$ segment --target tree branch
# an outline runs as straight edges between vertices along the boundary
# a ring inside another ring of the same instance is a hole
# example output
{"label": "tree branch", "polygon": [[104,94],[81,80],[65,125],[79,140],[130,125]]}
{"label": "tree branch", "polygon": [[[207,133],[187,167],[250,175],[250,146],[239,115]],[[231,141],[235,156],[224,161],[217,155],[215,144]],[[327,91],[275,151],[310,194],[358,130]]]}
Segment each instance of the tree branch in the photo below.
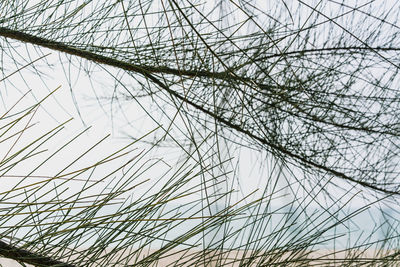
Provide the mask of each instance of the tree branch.
{"label": "tree branch", "polygon": [[16,247],[8,244],[0,240],[0,255],[10,259],[29,264],[36,266],[41,266],[64,267],[76,267],[76,265],[65,263],[61,261],[55,260],[50,257],[41,255],[22,249]]}
{"label": "tree branch", "polygon": [[[245,82],[250,82],[262,89],[271,88],[287,88],[287,86],[283,86],[259,83],[249,77],[238,76],[228,70],[223,72],[213,72],[205,70],[194,70],[176,69],[164,66],[160,66],[138,65],[105,56],[85,50],[80,49],[61,42],[54,41],[19,31],[3,27],[0,27],[0,36],[1,36],[44,47],[54,50],[81,57],[91,61],[143,74],[144,72],[151,73],[160,73],[180,76],[197,77],[203,77],[213,79],[226,80],[228,79]],[[344,50],[350,50],[361,51],[365,50],[372,51],[400,51],[400,48],[392,47],[376,47],[372,48],[368,47],[354,47],[333,47],[309,49],[296,51],[289,51],[282,53],[273,54],[253,60],[253,62],[279,57],[300,54],[322,52],[328,52]]]}
{"label": "tree branch", "polygon": [[[37,45],[80,57],[97,63],[111,66],[125,70],[135,72],[143,75],[151,80],[165,90],[171,95],[185,102],[200,111],[212,117],[221,123],[269,147],[274,151],[278,151],[304,164],[317,168],[342,179],[356,183],[363,186],[383,193],[400,195],[400,192],[393,191],[382,188],[370,183],[358,180],[343,173],[293,153],[281,146],[271,142],[264,138],[256,135],[229,121],[209,110],[193,102],[171,89],[151,73],[162,73],[183,76],[212,78],[225,80],[227,78],[245,82],[253,82],[255,81],[247,77],[242,77],[224,72],[193,71],[191,70],[179,70],[166,67],[158,67],[143,65],[137,65],[115,59],[94,53],[89,51],[76,48],[63,43],[46,39],[11,29],[0,27],[0,36],[10,38],[32,44]],[[370,50],[388,50],[388,48],[381,48],[367,48]],[[271,87],[271,85],[257,84],[260,88]],[[351,47],[351,49],[364,49],[359,47]],[[322,51],[320,48],[316,51]],[[313,50],[307,50],[308,53]],[[336,48],[340,50],[343,48]]]}

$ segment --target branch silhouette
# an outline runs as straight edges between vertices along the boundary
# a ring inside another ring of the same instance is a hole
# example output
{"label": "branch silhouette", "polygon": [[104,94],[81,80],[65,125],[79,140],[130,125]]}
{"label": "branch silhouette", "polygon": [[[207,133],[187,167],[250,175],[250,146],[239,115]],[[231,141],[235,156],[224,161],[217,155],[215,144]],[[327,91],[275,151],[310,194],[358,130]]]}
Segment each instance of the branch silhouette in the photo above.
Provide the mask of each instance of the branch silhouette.
{"label": "branch silhouette", "polygon": [[61,261],[54,260],[53,258],[41,255],[22,249],[16,247],[8,244],[0,240],[0,255],[4,257],[16,260],[27,264],[31,264],[35,266],[47,266],[70,267],[75,267],[75,265],[65,263]]}
{"label": "branch silhouette", "polygon": [[[28,34],[22,32],[0,27],[0,36],[14,39],[23,42],[32,44],[73,55],[90,61],[141,74],[148,78],[171,95],[184,102],[190,105],[201,112],[210,116],[219,122],[228,127],[246,135],[251,138],[269,147],[271,151],[277,151],[304,164],[327,172],[342,179],[353,182],[365,187],[387,194],[400,194],[400,192],[386,189],[374,184],[358,180],[341,172],[328,167],[308,159],[292,152],[277,144],[272,143],[266,138],[261,137],[251,132],[215,113],[190,100],[176,91],[172,90],[169,86],[153,75],[159,73],[193,77],[204,77],[212,79],[231,80],[255,84],[258,88],[265,88],[271,86],[263,84],[258,84],[253,80],[247,77],[240,77],[231,72],[217,73],[199,70],[199,71],[176,69],[165,67],[159,67],[144,65],[136,65],[113,58],[108,57],[55,41],[50,40]],[[299,112],[311,117],[315,122],[321,122],[345,129],[363,131],[375,134],[386,134],[399,136],[400,132],[376,130],[366,127],[355,127],[328,122],[312,115],[299,108],[298,104],[285,97],[284,101],[296,108]],[[347,50],[345,51],[358,50],[364,50],[373,51],[377,50],[388,51],[399,51],[400,48],[382,48],[340,47],[338,48],[326,48],[305,50],[301,53],[328,51]],[[279,57],[300,53],[297,51],[270,56],[267,58]],[[298,114],[290,113],[294,116],[298,116]],[[291,88],[280,88],[287,90]]]}

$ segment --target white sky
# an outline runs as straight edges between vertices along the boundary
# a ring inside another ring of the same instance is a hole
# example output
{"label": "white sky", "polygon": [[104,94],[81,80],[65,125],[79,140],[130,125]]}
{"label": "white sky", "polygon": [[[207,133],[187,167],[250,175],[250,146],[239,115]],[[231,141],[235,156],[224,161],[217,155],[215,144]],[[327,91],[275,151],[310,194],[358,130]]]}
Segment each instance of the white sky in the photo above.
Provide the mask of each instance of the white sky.
{"label": "white sky", "polygon": [[[51,91],[61,86],[54,95],[43,104],[43,108],[38,110],[33,121],[40,123],[26,132],[20,140],[19,147],[41,133],[72,117],[74,120],[68,124],[62,135],[49,144],[49,149],[54,149],[63,142],[77,134],[85,127],[82,122],[81,117],[86,125],[93,127],[60,156],[55,159],[40,171],[45,175],[55,169],[60,169],[80,151],[94,143],[111,132],[111,138],[90,156],[83,159],[76,167],[81,167],[92,164],[96,159],[106,155],[127,143],[128,139],[120,139],[122,132],[128,133],[137,138],[156,127],[155,123],[146,118],[145,114],[135,101],[125,102],[123,107],[124,113],[109,101],[110,92],[103,94],[105,87],[113,84],[111,77],[97,71],[88,78],[83,71],[78,75],[77,69],[72,68],[72,86],[79,108],[80,114],[78,114],[70,89],[70,84],[66,77],[64,71],[69,69],[66,58],[53,51],[43,49],[44,54],[51,53],[45,60],[54,67],[50,69],[42,60],[35,63],[39,70],[45,70],[44,80],[40,79],[39,75],[33,73],[31,67],[24,69],[8,78],[6,82],[0,84],[0,94],[2,103],[0,107],[0,115],[8,109],[26,92],[31,90],[24,101],[18,106],[21,108],[28,103],[32,104],[46,95]],[[239,164],[242,177],[239,181],[240,187],[236,181],[237,189],[242,190],[242,195],[246,195],[258,188],[263,188],[264,175],[269,170],[262,174],[258,171],[263,162],[259,160],[267,159],[265,153],[257,153],[247,150],[242,150]],[[149,188],[156,181],[158,176],[165,172],[168,168],[167,164],[172,165],[179,157],[179,151],[170,149],[165,150],[161,149],[158,153],[165,157],[166,164],[161,163],[159,168],[152,169],[143,179],[149,178],[152,180],[143,187],[143,191]],[[36,53],[32,46],[28,46],[28,52],[23,46],[17,50],[23,55],[28,53],[33,60],[41,55]],[[9,188],[15,184],[15,178],[2,178],[0,186],[2,190]],[[0,156],[4,155],[10,146],[9,142],[0,143]],[[33,161],[31,165],[25,164],[17,170],[22,173],[32,168],[37,161]],[[135,146],[137,152],[148,149],[145,144],[141,143]],[[11,73],[18,68],[8,63],[5,73]],[[92,88],[101,96],[105,96],[100,106]],[[140,99],[142,105],[152,107],[144,99]],[[79,190],[80,182],[77,182],[77,186],[73,190]],[[364,204],[362,202],[356,202],[355,206]],[[127,124],[127,119],[131,120],[131,125]],[[118,166],[118,161],[113,166]],[[281,187],[286,183],[282,182]],[[13,173],[18,175],[17,171]]]}

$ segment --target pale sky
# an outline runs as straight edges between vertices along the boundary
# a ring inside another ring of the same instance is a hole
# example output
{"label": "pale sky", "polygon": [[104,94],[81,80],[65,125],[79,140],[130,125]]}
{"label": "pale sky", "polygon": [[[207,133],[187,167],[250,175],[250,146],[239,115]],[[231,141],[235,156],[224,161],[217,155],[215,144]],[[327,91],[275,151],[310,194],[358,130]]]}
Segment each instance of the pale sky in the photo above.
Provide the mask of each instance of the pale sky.
{"label": "pale sky", "polygon": [[[49,143],[50,152],[88,126],[92,127],[67,149],[38,171],[42,176],[53,173],[55,169],[60,169],[68,162],[72,161],[80,151],[84,151],[103,137],[110,133],[110,138],[99,148],[76,164],[76,168],[87,166],[130,142],[129,138],[125,138],[127,134],[135,138],[139,138],[157,127],[157,123],[148,118],[141,105],[150,113],[155,110],[149,98],[139,98],[137,102],[124,99],[110,100],[115,83],[111,76],[102,71],[102,67],[96,67],[89,77],[83,70],[87,64],[82,61],[82,65],[77,68],[68,64],[69,57],[44,48],[40,54],[30,45],[26,46],[15,47],[22,58],[33,61],[45,54],[49,55],[17,73],[13,74],[0,84],[0,115],[5,112],[25,93],[32,90],[16,108],[18,110],[33,104],[53,90],[59,88],[43,105],[36,113],[31,121],[39,124],[27,130],[19,139],[18,143],[11,151],[16,151],[48,129],[54,128],[57,124],[73,118],[66,126],[62,134]],[[239,180],[235,181],[230,180],[230,185],[240,192],[237,197],[244,196],[257,189],[261,189],[254,197],[259,196],[264,188],[269,173],[277,174],[271,163],[264,163],[269,159],[267,153],[244,149],[233,156],[239,159],[236,166],[230,166],[231,170],[238,166]],[[159,176],[163,174],[180,159],[183,153],[177,148],[162,148],[147,155],[147,159],[163,159],[137,182],[144,182],[143,186],[135,189],[134,194],[139,195],[149,189],[158,190],[158,185],[154,186]],[[29,164],[24,164],[14,171],[13,175],[22,175],[40,162],[34,160]],[[137,143],[131,148],[135,148],[131,155],[140,155],[144,151],[148,151],[150,146],[144,143]],[[16,71],[20,66],[13,65],[11,59],[3,63],[5,68],[4,73],[8,75]],[[5,190],[15,185],[16,180],[10,177],[1,179],[1,189]],[[13,142],[2,142],[0,146],[0,156],[3,157],[8,151]],[[367,200],[354,199],[352,207],[362,206]],[[277,204],[287,203],[293,197],[288,196],[279,198]],[[111,164],[108,168],[118,167],[126,158]],[[80,191],[81,182],[77,181],[75,188],[71,188],[72,192]],[[279,187],[287,186],[283,178],[279,180]],[[134,89],[136,85],[127,78],[127,84]],[[79,64],[79,60],[72,56],[72,61],[75,66]],[[44,72],[44,74],[35,73],[33,66]],[[168,120],[158,122],[168,128]],[[298,179],[303,179],[298,172],[294,171]],[[281,195],[292,192],[282,191]],[[148,163],[144,158],[140,163]],[[266,168],[264,172],[260,171],[262,167]],[[351,193],[346,198],[352,198]],[[177,125],[173,130],[178,131]],[[90,192],[95,194],[97,189]],[[71,88],[75,92],[71,95]],[[159,131],[158,137],[163,133]],[[65,77],[71,76],[70,80]],[[117,92],[116,96],[121,97]]]}

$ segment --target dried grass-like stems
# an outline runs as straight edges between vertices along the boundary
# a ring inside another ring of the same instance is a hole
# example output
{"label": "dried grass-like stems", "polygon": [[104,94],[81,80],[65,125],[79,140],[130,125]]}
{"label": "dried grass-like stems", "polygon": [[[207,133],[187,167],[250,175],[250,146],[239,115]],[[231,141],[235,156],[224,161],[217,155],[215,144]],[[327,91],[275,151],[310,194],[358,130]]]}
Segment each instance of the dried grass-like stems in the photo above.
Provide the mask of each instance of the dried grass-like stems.
{"label": "dried grass-like stems", "polygon": [[[157,128],[141,135],[133,128],[127,135],[135,141],[85,168],[65,171],[103,143],[106,137],[85,151],[81,151],[60,171],[45,175],[35,173],[82,136],[86,129],[45,157],[38,166],[27,173],[18,173],[18,166],[46,153],[44,146],[60,133],[65,124],[46,131],[23,147],[18,147],[33,126],[31,121],[43,101],[28,107],[7,109],[0,119],[0,143],[10,144],[0,159],[0,179],[16,178],[13,187],[0,191],[0,255],[37,266],[150,266],[167,262],[173,266],[310,266],[321,263],[329,265],[398,265],[399,234],[397,230],[400,220],[398,213],[400,182],[400,127],[399,55],[400,47],[399,4],[391,1],[359,1],[351,5],[345,1],[268,1],[263,7],[264,1],[70,1],[49,0],[45,1],[4,1],[0,3],[0,48],[4,87],[13,86],[15,74],[25,77],[30,68],[40,77],[53,70],[51,63],[45,69],[37,66],[39,62],[46,62],[45,48],[57,51],[64,61],[60,65],[69,80],[83,69],[95,84],[97,77],[113,82],[102,87],[113,111],[117,106],[130,126],[136,114],[124,114],[123,101],[136,104]],[[248,153],[258,155],[256,175],[242,172],[243,160],[248,161]],[[155,158],[150,153],[165,150],[165,146],[181,155],[177,161]],[[366,234],[361,231],[354,236],[359,215],[372,221]],[[153,169],[162,174],[157,178],[149,178],[144,174]],[[104,107],[98,94],[101,86],[93,86],[100,109]],[[136,153],[131,145],[148,147],[146,152]],[[254,185],[258,187],[248,196],[244,187]],[[80,193],[70,189],[82,182]],[[326,242],[332,245],[329,250],[320,250]],[[106,167],[117,160],[120,166]]]}

